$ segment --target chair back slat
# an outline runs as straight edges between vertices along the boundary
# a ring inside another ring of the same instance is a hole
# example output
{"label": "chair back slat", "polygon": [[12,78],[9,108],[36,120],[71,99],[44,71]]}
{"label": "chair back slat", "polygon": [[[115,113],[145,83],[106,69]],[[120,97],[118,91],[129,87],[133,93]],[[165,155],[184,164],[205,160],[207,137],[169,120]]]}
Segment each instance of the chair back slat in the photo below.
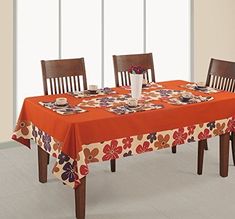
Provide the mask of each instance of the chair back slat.
{"label": "chair back slat", "polygon": [[235,62],[226,61],[222,60],[212,59],[211,60],[208,72],[206,84],[208,86],[219,89],[232,92],[235,92]]}
{"label": "chair back slat", "polygon": [[[83,89],[87,89],[87,83],[85,67],[84,58],[80,58],[78,59],[72,59],[50,60],[42,60],[41,63],[43,79],[44,94],[46,95],[51,94],[58,94],[69,92],[73,92],[78,90],[80,91],[81,90],[81,86],[79,77],[83,77]],[[47,88],[50,87],[50,89]]]}
{"label": "chair back slat", "polygon": [[146,76],[147,81],[150,82],[149,77],[149,73],[151,76],[152,82],[155,82],[155,77],[154,66],[153,62],[152,53],[147,53],[145,54],[125,55],[113,55],[114,72],[115,76],[115,83],[117,87],[120,86],[126,86],[130,85],[130,76],[128,72],[128,69],[132,66],[140,66],[145,69],[148,70],[144,76],[145,78]]}

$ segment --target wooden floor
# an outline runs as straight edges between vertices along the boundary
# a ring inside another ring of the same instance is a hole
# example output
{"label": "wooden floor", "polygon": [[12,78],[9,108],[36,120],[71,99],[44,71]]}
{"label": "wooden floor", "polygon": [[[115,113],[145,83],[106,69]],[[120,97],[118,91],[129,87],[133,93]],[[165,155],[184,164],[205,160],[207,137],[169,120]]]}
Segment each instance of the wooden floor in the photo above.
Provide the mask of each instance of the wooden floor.
{"label": "wooden floor", "polygon": [[[203,174],[202,176],[196,175],[196,162],[197,148],[196,144],[190,144],[179,147],[176,154],[172,154],[170,149],[161,150],[155,153],[149,153],[137,156],[117,160],[117,173],[110,173],[110,163],[106,162],[90,165],[90,173],[87,178],[87,198],[86,219],[205,219],[219,219],[223,218],[230,219],[235,219],[235,168],[232,164],[232,160],[230,155],[230,162],[229,177],[225,178],[219,177],[218,154],[218,139],[214,139],[213,141],[209,141],[209,151],[205,151],[205,160]],[[74,195],[73,190],[59,182],[49,171],[48,183],[44,184],[40,184],[37,179],[37,152],[35,146],[31,151],[22,146],[12,147],[8,148],[6,144],[0,151],[0,219],[71,219],[75,218],[74,203]]]}

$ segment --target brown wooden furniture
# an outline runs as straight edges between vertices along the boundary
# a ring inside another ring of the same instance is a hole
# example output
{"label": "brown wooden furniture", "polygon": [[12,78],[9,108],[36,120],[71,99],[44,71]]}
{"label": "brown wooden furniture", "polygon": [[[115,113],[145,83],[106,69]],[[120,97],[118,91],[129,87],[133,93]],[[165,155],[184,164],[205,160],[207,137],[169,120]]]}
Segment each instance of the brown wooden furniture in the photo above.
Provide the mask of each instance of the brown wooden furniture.
{"label": "brown wooden furniture", "polygon": [[[114,67],[115,83],[116,87],[123,86],[128,86],[131,84],[130,79],[130,74],[128,73],[128,69],[132,66],[140,66],[148,71],[144,74],[144,78],[149,82],[155,82],[155,74],[152,53],[145,53],[143,54],[139,54],[119,55],[113,55],[113,63]],[[116,171],[116,164],[115,160],[111,160],[111,171],[114,172]]]}
{"label": "brown wooden furniture", "polygon": [[143,53],[145,54],[141,54],[121,55],[113,55],[114,72],[115,76],[115,83],[117,87],[120,86],[126,86],[130,85],[130,76],[128,72],[128,69],[132,66],[140,66],[145,69],[148,70],[146,74],[144,74],[144,78],[149,82],[155,82],[155,78],[154,65],[153,60],[152,53]]}
{"label": "brown wooden furniture", "polygon": [[[44,95],[53,94],[60,94],[68,92],[72,92],[76,91],[87,90],[87,82],[85,66],[84,58],[78,58],[74,59],[70,59],[50,60],[42,60],[41,63],[43,81]],[[43,152],[39,149],[38,155],[38,160],[39,164],[39,175],[40,173],[39,180],[41,182],[47,182],[47,173],[43,172],[44,176],[40,170],[40,166],[45,165],[44,162],[49,163],[49,153],[47,160],[42,154]],[[115,163],[112,161],[110,161],[111,165],[111,171],[114,172],[115,170]]]}
{"label": "brown wooden furniture", "polygon": [[[56,94],[70,92],[83,90],[87,90],[87,84],[86,73],[85,69],[84,58],[79,58],[77,59],[72,59],[50,60],[46,60],[48,61],[42,60],[41,62],[43,81],[44,93],[45,95],[52,94]],[[80,83],[81,79],[83,83]]]}
{"label": "brown wooden furniture", "polygon": [[[222,60],[214,59],[212,58],[210,62],[208,73],[206,81],[206,86],[207,86],[218,89],[231,92],[235,92],[235,62],[226,61]],[[207,149],[207,140],[202,140],[205,142],[201,143],[199,141],[198,148],[198,174],[202,174],[203,163],[203,159],[204,149]],[[235,166],[235,134],[233,131],[229,137],[231,141],[232,152],[233,162]],[[221,138],[220,136],[220,140],[221,142]],[[220,150],[222,149],[221,147]]]}

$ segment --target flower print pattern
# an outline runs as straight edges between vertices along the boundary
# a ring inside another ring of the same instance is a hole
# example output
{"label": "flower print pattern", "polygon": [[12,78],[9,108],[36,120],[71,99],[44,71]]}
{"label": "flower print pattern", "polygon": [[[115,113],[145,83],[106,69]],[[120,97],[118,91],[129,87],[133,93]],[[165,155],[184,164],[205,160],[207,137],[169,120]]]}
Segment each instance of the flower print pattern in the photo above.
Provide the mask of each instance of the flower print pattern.
{"label": "flower print pattern", "polygon": [[70,159],[70,157],[62,152],[61,152],[58,157],[59,162],[58,162],[61,166],[65,161],[65,163],[69,161]]}
{"label": "flower print pattern", "polygon": [[43,140],[45,150],[50,152],[51,150],[51,145],[50,144],[51,140],[51,136],[49,136],[46,132],[42,137],[42,142]]}
{"label": "flower print pattern", "polygon": [[126,157],[146,152],[174,146],[177,144],[181,144],[193,142],[206,139],[211,137],[229,132],[235,129],[235,117],[231,117],[229,118],[205,123],[195,125],[178,129],[160,131],[155,134],[155,132],[148,133],[140,135],[126,137],[107,141],[103,141],[86,145],[83,145],[83,150],[77,153],[76,160],[70,157],[62,152],[63,145],[55,139],[39,129],[31,123],[26,122],[31,125],[26,128],[31,131],[25,136],[21,131],[17,131],[14,133],[12,138],[26,145],[26,140],[28,143],[28,139],[33,138],[35,141],[42,149],[47,150],[49,146],[46,146],[47,149],[45,149],[45,143],[50,145],[51,149],[48,153],[56,158],[56,163],[53,168],[53,174],[66,184],[74,188],[76,188],[80,183],[79,179],[88,174],[88,164],[91,162],[97,162],[105,160],[116,159],[120,157]]}
{"label": "flower print pattern", "polygon": [[133,138],[129,137],[127,137],[123,139],[122,142],[124,144],[123,147],[124,150],[128,148],[131,148],[131,145],[133,141]]}
{"label": "flower print pattern", "polygon": [[215,121],[207,123],[207,127],[211,130],[213,130],[215,127]]}
{"label": "flower print pattern", "polygon": [[209,129],[205,129],[204,131],[199,133],[198,138],[200,140],[204,140],[211,137],[213,135],[210,134],[210,130]]}
{"label": "flower print pattern", "polygon": [[105,148],[104,146],[103,151],[105,154],[102,159],[103,161],[108,160],[115,159],[119,158],[119,153],[120,155],[122,151],[122,147],[120,146],[118,146],[118,141],[116,140],[112,140],[110,144],[105,145]]}
{"label": "flower print pattern", "polygon": [[61,152],[62,146],[60,142],[58,140],[54,139],[54,143],[55,142],[52,147],[53,147],[54,152],[55,151],[58,151],[59,154],[60,150]]}
{"label": "flower print pattern", "polygon": [[123,158],[124,157],[132,156],[132,151],[131,150],[123,154]]}
{"label": "flower print pattern", "polygon": [[221,123],[216,123],[216,127],[213,132],[215,136],[216,135],[220,135],[224,133],[225,123],[219,124]]}
{"label": "flower print pattern", "polygon": [[181,144],[184,144],[186,140],[187,136],[187,134],[188,133],[184,132],[184,128],[179,128],[178,130],[174,132],[173,137],[175,139],[173,143],[173,147],[174,146]]}
{"label": "flower print pattern", "polygon": [[28,135],[29,133],[29,128],[28,128],[31,124],[31,122],[25,121],[18,121],[16,126],[15,131],[16,132],[20,130],[23,135]]}
{"label": "flower print pattern", "polygon": [[76,161],[73,161],[72,165],[70,162],[68,162],[66,163],[63,168],[64,172],[62,173],[61,177],[64,181],[68,180],[70,183],[73,182],[78,179],[78,177],[77,172],[75,168],[76,168]]}
{"label": "flower print pattern", "polygon": [[194,136],[193,136],[189,138],[187,140],[188,143],[195,142]]}
{"label": "flower print pattern", "polygon": [[194,124],[193,126],[189,126],[187,127],[188,131],[188,135],[192,135],[193,134],[196,127]]}
{"label": "flower print pattern", "polygon": [[233,117],[228,121],[228,125],[226,126],[228,126],[226,130],[226,132],[235,132],[235,117]]}
{"label": "flower print pattern", "polygon": [[38,134],[34,125],[32,125],[32,134],[35,140],[36,140],[36,139],[38,135]]}
{"label": "flower print pattern", "polygon": [[164,136],[160,134],[158,135],[158,139],[154,144],[154,146],[159,149],[164,148],[166,148],[170,146],[168,143],[168,142],[170,138],[170,136],[171,135],[167,134]]}
{"label": "flower print pattern", "polygon": [[142,146],[141,144],[137,146],[136,150],[137,154],[142,154],[140,153],[148,152],[153,150],[153,148],[150,148],[150,143],[147,141],[145,141]]}
{"label": "flower print pattern", "polygon": [[81,165],[80,169],[80,173],[85,176],[86,175],[89,173],[89,170],[87,165]]}
{"label": "flower print pattern", "polygon": [[87,164],[91,162],[96,162],[100,161],[95,157],[98,155],[99,151],[97,148],[95,148],[91,150],[87,148],[85,148],[84,151],[85,159],[85,163],[87,163]]}
{"label": "flower print pattern", "polygon": [[157,136],[156,138],[156,132],[154,133],[150,133],[147,137],[148,140],[152,143],[156,140]]}

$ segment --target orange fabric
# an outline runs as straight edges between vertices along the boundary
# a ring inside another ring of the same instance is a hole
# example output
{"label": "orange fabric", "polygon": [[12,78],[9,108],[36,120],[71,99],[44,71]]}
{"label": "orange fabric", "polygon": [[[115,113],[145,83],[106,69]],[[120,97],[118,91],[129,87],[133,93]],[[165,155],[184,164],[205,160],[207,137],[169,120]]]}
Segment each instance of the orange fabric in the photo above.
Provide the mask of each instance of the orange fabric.
{"label": "orange fabric", "polygon": [[[195,94],[205,96],[213,96],[215,100],[201,103],[177,106],[168,104],[160,101],[152,101],[155,103],[163,104],[165,108],[158,110],[147,111],[143,112],[124,115],[117,115],[106,110],[106,108],[87,108],[89,112],[73,115],[60,115],[50,110],[45,108],[38,103],[40,101],[53,101],[57,97],[66,97],[70,103],[75,105],[81,102],[82,99],[75,98],[67,94],[57,95],[42,96],[26,98],[23,105],[19,120],[26,120],[30,121],[39,128],[63,143],[62,151],[71,157],[76,158],[78,152],[82,150],[82,145],[114,139],[159,131],[168,130],[180,127],[212,121],[227,118],[235,115],[235,93],[222,92],[211,94],[206,94],[196,91],[189,91]],[[184,81],[170,81],[160,83],[167,89],[186,90],[178,86],[188,83]],[[130,92],[121,88],[116,88],[118,94],[123,94]]]}

